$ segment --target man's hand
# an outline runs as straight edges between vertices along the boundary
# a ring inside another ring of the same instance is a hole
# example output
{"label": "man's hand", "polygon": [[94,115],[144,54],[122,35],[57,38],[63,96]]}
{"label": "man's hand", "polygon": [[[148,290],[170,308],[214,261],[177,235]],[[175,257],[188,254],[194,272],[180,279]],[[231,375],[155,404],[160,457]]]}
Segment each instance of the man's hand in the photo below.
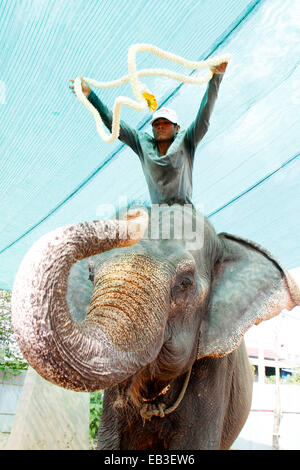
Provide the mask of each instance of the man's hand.
{"label": "man's hand", "polygon": [[214,75],[216,73],[220,74],[224,74],[226,70],[226,68],[228,64],[228,62],[224,62],[219,65],[214,67],[211,67],[210,69]]}
{"label": "man's hand", "polygon": [[[83,80],[82,81],[82,90],[85,97],[88,97],[91,92],[91,90],[88,84]],[[76,94],[74,88],[74,80],[72,79],[70,79],[70,83],[69,87],[76,96]]]}

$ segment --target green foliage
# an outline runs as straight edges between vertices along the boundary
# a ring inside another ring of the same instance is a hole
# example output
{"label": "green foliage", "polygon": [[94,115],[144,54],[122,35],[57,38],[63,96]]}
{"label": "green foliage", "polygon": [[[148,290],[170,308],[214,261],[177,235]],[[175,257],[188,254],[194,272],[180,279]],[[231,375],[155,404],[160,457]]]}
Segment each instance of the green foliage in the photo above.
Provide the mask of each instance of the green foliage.
{"label": "green foliage", "polygon": [[300,368],[297,368],[296,370],[291,377],[288,378],[287,383],[290,384],[296,385],[300,385]]}
{"label": "green foliage", "polygon": [[9,371],[13,374],[17,374],[19,370],[23,370],[28,368],[28,363],[22,355],[14,337],[11,322],[11,292],[3,290],[0,290],[0,370]]}
{"label": "green foliage", "polygon": [[[297,368],[293,373],[292,375],[285,378],[280,378],[280,384],[285,385],[300,385],[300,368]],[[275,384],[276,382],[276,377],[275,375],[271,375],[273,376],[265,377],[265,383],[268,384]]]}
{"label": "green foliage", "polygon": [[[270,375],[272,376],[265,377],[264,382],[266,384],[275,384],[276,382],[276,376],[274,375]],[[280,379],[280,383],[283,383],[283,381],[284,380]]]}
{"label": "green foliage", "polygon": [[90,440],[93,440],[92,441],[96,439],[96,435],[100,424],[100,420],[102,415],[103,399],[103,391],[98,391],[100,392],[96,392],[90,393]]}
{"label": "green foliage", "polygon": [[11,297],[11,293],[7,291],[0,290],[0,345],[2,350],[9,342],[12,334],[11,323],[11,312],[10,307]]}

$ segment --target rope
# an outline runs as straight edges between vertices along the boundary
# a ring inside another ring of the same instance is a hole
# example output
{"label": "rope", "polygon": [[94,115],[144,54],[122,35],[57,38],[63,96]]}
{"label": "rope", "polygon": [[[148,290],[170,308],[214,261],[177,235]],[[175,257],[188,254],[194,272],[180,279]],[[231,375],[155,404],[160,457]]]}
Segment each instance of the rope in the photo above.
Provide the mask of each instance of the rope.
{"label": "rope", "polygon": [[[136,56],[137,52],[149,52],[163,59],[169,60],[188,68],[197,70],[216,66],[229,61],[231,56],[228,54],[203,61],[191,61],[179,56],[161,49],[150,44],[133,44],[128,51],[128,74],[116,80],[108,82],[100,82],[90,78],[78,77],[74,80],[74,89],[77,96],[80,101],[94,117],[98,133],[103,140],[108,143],[112,142],[119,137],[120,127],[120,117],[122,105],[129,106],[138,111],[144,110],[148,107],[150,111],[155,111],[157,104],[155,97],[148,89],[145,84],[139,81],[139,77],[144,76],[163,76],[186,83],[193,84],[199,84],[206,83],[213,77],[213,73],[210,69],[205,76],[199,78],[174,72],[167,69],[142,69],[137,72],[136,63]],[[112,88],[130,82],[136,101],[128,97],[118,96],[115,100],[113,108],[113,117],[111,133],[106,134],[102,120],[98,112],[85,96],[82,91],[82,80],[92,86],[99,88]]]}
{"label": "rope", "polygon": [[189,381],[192,369],[192,366],[187,372],[183,387],[180,394],[177,399],[175,403],[170,407],[166,409],[166,405],[163,403],[159,403],[158,405],[151,403],[146,403],[142,406],[140,410],[140,414],[144,421],[152,418],[152,416],[158,416],[162,418],[171,413],[178,407],[182,400],[186,391]]}

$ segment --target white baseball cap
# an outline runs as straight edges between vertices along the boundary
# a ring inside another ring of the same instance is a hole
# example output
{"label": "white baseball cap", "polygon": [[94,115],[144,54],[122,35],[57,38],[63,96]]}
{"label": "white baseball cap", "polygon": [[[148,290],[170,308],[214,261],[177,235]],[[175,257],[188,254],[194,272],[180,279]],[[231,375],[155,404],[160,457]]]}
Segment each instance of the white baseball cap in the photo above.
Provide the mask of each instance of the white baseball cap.
{"label": "white baseball cap", "polygon": [[177,113],[173,110],[169,108],[165,107],[162,107],[154,113],[150,123],[152,125],[154,121],[160,118],[164,118],[168,120],[174,124],[177,124],[178,122],[178,118]]}

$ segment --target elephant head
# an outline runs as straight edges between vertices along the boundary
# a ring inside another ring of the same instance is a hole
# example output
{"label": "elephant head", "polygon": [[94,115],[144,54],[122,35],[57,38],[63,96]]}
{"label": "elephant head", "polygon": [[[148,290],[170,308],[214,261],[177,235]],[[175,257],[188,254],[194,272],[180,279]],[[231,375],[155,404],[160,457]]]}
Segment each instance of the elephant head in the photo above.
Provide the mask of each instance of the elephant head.
{"label": "elephant head", "polygon": [[[123,220],[99,221],[67,226],[50,233],[34,244],[23,260],[15,280],[12,299],[12,313],[13,325],[20,347],[28,361],[43,377],[56,384],[73,390],[88,391],[104,389],[129,380],[133,396],[142,396],[145,383],[150,384],[153,378],[161,386],[188,370],[195,360],[207,356],[221,357],[230,353],[239,346],[247,329],[251,326],[278,314],[284,308],[290,309],[300,303],[299,289],[279,261],[257,244],[225,233],[218,235],[208,221],[192,209],[191,214],[193,224],[199,216],[202,223],[203,245],[189,248],[185,236],[154,237],[150,231],[156,224],[152,217],[147,227],[148,215],[146,209],[140,209],[136,216],[127,216]],[[78,275],[74,297],[83,302],[81,294],[84,283],[89,283],[92,288],[92,295],[83,320],[78,322],[72,318],[66,297],[71,266],[83,258],[89,262],[82,280]],[[159,208],[158,227],[162,227],[163,215],[170,216],[171,228],[175,226],[171,214],[180,213],[180,206]]]}

